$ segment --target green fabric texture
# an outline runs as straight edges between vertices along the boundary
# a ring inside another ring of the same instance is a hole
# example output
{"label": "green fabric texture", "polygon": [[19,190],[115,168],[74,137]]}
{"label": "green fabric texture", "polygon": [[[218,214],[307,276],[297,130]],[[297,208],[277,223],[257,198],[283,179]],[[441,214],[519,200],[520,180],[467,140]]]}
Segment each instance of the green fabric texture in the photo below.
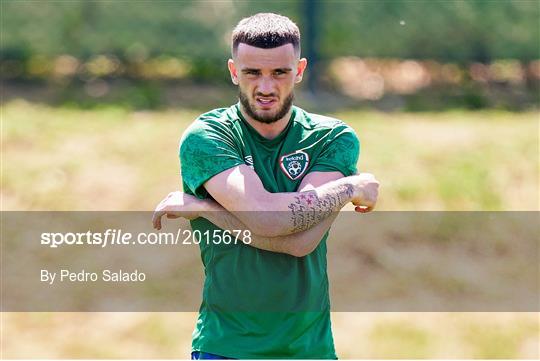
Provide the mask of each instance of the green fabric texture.
{"label": "green fabric texture", "polygon": [[[301,258],[261,250],[242,244],[216,244],[201,242],[200,247],[205,274],[202,303],[193,337],[192,349],[234,358],[267,359],[311,359],[315,358],[336,359],[331,329],[326,254],[327,233],[313,252]],[[360,144],[354,131],[340,120],[309,113],[295,106],[288,126],[279,136],[271,140],[265,139],[243,119],[237,104],[227,108],[216,109],[202,115],[192,123],[183,135],[180,146],[181,171],[184,191],[200,198],[210,197],[203,186],[206,181],[223,171],[241,164],[251,166],[259,176],[266,190],[270,192],[296,192],[305,175],[313,171],[338,171],[347,176],[357,173],[356,165],[358,160]],[[192,229],[211,232],[219,228],[202,217],[191,221]]]}

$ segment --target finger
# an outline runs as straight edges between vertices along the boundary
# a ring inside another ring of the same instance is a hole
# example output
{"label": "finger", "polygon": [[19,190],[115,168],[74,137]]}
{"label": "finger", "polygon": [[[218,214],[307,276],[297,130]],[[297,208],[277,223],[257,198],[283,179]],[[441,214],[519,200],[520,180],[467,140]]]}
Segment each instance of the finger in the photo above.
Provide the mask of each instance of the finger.
{"label": "finger", "polygon": [[356,206],[358,207],[355,207],[355,211],[361,213],[367,213],[373,210],[373,207],[360,206]]}
{"label": "finger", "polygon": [[366,207],[367,208],[373,208],[375,204],[375,199],[371,198],[372,199],[367,199],[363,202],[362,206]]}
{"label": "finger", "polygon": [[161,230],[162,226],[162,224],[161,220],[164,213],[165,212],[159,212],[157,216],[157,230]]}
{"label": "finger", "polygon": [[157,229],[158,225],[157,224],[157,216],[156,212],[154,212],[152,218],[152,224],[154,229]]}
{"label": "finger", "polygon": [[165,212],[161,211],[155,211],[153,215],[153,220],[152,218],[153,225],[155,229],[160,230],[161,228],[161,218],[164,213],[165,215]]}
{"label": "finger", "polygon": [[374,207],[376,202],[367,199],[360,202],[355,202],[357,203],[352,202],[355,207],[369,208],[373,208]]}

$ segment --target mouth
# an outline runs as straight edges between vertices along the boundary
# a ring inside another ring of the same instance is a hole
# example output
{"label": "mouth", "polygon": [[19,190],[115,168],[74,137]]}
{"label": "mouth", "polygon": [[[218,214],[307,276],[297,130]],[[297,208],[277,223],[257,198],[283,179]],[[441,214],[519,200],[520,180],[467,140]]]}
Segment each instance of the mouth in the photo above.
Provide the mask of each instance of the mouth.
{"label": "mouth", "polygon": [[256,97],[255,99],[257,103],[258,106],[263,109],[268,109],[272,107],[273,105],[277,103],[277,99],[273,97]]}

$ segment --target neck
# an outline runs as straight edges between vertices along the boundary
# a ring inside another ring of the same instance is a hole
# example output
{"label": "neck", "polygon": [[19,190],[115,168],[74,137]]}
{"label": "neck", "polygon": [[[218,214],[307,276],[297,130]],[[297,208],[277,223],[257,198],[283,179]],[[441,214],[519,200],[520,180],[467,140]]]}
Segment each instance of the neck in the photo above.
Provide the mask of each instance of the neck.
{"label": "neck", "polygon": [[262,136],[267,139],[271,140],[277,137],[287,126],[292,113],[292,106],[289,110],[284,117],[274,122],[269,124],[258,121],[250,117],[246,112],[242,104],[240,104],[240,110],[245,120]]}

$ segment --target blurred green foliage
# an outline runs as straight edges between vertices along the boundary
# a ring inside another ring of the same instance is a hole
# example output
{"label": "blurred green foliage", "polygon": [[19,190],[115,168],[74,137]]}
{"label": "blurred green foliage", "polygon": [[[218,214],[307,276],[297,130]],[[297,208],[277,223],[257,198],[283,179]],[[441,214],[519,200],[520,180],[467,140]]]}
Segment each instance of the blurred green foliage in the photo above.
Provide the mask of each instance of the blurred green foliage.
{"label": "blurred green foliage", "polygon": [[486,62],[499,58],[514,58],[522,60],[531,60],[539,57],[540,29],[538,25],[540,14],[540,2],[533,0],[508,1],[500,0],[496,1],[484,0],[464,1],[432,0],[402,1],[385,0],[381,1],[351,1],[325,2],[325,19],[323,23],[323,54],[328,57],[340,55],[352,55],[424,59],[435,59],[450,62],[467,62],[471,61]]}
{"label": "blurred green foliage", "polygon": [[[163,54],[176,56],[192,60],[221,59],[228,54],[230,32],[240,18],[261,11],[277,12],[289,16],[304,29],[306,5],[301,1],[270,2],[244,1],[140,1],[134,2],[112,1],[2,1],[2,51],[4,57],[23,57],[36,53],[51,56],[70,54],[78,58],[86,58],[97,53],[109,53],[121,58],[139,59]],[[507,1],[391,0],[367,1],[322,1],[312,2],[318,9],[315,21],[318,26],[321,56],[325,59],[348,55],[423,59],[427,58],[455,62],[479,61],[484,62],[499,58],[512,58],[528,61],[538,58],[540,4],[534,0]]]}
{"label": "blurred green foliage", "polygon": [[[4,101],[18,98],[58,105],[71,105],[85,108],[111,104],[137,109],[158,109],[170,106],[194,108],[215,106],[216,101],[228,103],[235,98],[225,63],[229,53],[231,30],[240,19],[258,12],[274,12],[286,15],[299,24],[303,34],[303,48],[312,50],[306,78],[311,90],[317,89],[337,98],[313,101],[313,107],[324,103],[324,111],[367,106],[383,110],[419,111],[449,109],[485,109],[524,110],[537,109],[540,101],[540,2],[533,0],[506,1],[410,0],[320,1],[281,1],[277,2],[235,1],[58,1],[1,0],[0,79],[5,80]],[[316,27],[312,43],[307,30],[310,18]],[[199,84],[212,84],[215,90],[199,92]],[[317,79],[315,87],[309,77]]]}

